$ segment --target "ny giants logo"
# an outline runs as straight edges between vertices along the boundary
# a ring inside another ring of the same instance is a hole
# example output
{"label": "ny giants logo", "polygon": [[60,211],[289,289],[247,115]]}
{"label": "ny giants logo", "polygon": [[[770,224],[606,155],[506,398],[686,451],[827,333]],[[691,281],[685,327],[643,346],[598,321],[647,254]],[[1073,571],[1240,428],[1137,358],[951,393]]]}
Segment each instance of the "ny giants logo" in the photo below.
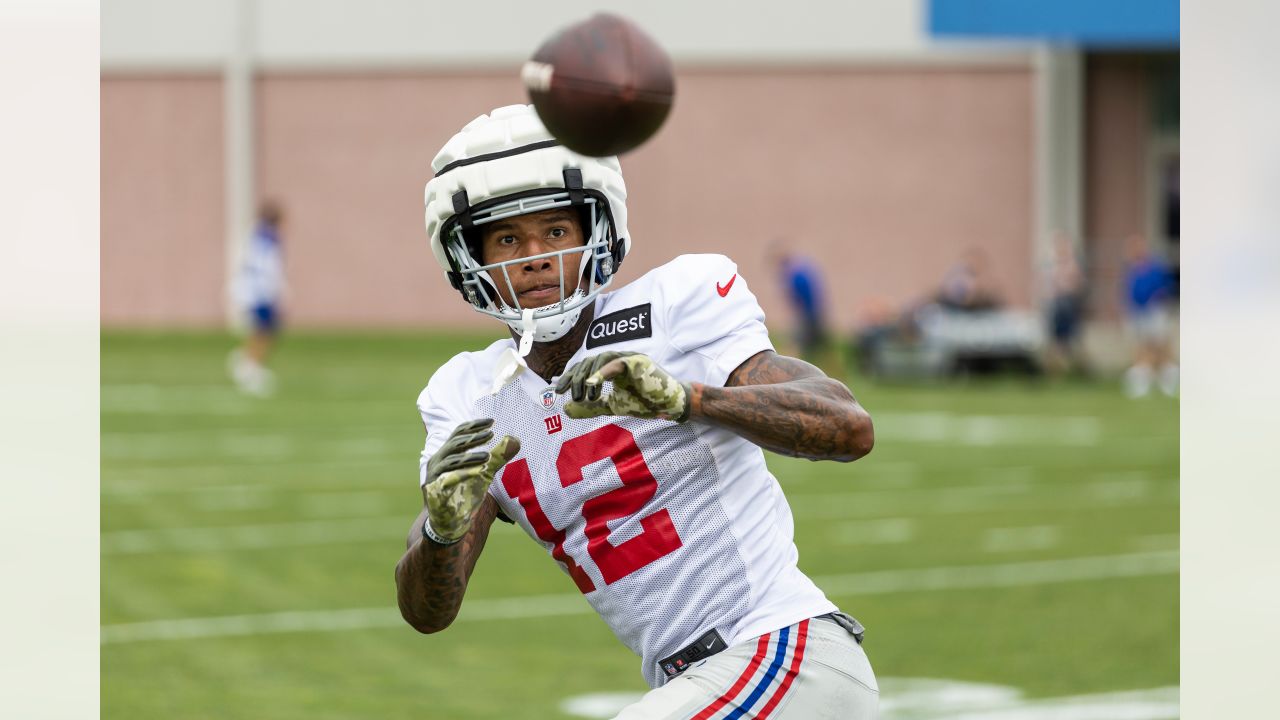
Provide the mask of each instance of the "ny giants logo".
{"label": "ny giants logo", "polygon": [[554,434],[560,432],[562,429],[562,420],[560,415],[558,414],[544,419],[548,434]]}

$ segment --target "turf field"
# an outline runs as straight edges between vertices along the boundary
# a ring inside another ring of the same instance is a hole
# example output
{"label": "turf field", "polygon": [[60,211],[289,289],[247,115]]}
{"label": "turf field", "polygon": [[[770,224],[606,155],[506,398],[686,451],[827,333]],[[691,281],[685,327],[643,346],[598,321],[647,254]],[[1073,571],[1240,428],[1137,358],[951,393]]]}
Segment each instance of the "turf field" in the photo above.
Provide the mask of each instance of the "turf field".
{"label": "turf field", "polygon": [[[479,335],[290,335],[278,353],[279,393],[262,401],[239,396],[225,379],[224,360],[233,340],[220,334],[107,334],[102,341],[102,715],[108,718],[573,718],[564,708],[590,706],[579,695],[643,691],[637,660],[612,635],[545,553],[516,528],[497,526],[480,562],[459,621],[445,633],[422,637],[398,620],[392,571],[421,500],[415,477],[423,433],[413,402],[433,369],[454,353],[488,341]],[[793,506],[801,565],[841,606],[868,626],[867,650],[882,681],[885,718],[968,717],[1035,718],[1050,708],[1146,702],[1148,718],[1168,718],[1178,682],[1178,404],[1164,397],[1127,402],[1114,385],[990,383],[921,387],[876,385],[854,379],[851,387],[877,422],[874,454],[852,465],[769,459]]]}

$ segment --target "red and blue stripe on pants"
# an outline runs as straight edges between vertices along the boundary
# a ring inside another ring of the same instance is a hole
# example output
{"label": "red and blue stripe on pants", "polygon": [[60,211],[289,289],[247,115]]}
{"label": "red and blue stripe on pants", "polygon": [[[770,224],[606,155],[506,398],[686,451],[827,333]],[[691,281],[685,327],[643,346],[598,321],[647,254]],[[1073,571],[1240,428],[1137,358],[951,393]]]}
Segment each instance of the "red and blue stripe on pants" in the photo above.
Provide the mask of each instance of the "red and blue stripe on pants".
{"label": "red and blue stripe on pants", "polygon": [[[785,698],[799,672],[803,658],[809,621],[805,620],[795,625],[759,637],[756,652],[742,673],[729,689],[709,705],[692,716],[690,720],[739,720],[743,718],[754,720],[765,720]],[[781,671],[790,656],[790,661],[786,671]],[[769,663],[761,671],[767,658]]]}

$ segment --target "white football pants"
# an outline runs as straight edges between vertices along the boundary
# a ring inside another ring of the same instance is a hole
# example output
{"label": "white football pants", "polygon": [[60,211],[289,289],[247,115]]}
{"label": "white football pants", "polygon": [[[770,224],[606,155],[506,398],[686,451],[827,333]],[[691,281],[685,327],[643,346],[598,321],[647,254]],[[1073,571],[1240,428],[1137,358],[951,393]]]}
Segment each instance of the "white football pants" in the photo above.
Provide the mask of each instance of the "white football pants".
{"label": "white football pants", "polygon": [[614,720],[738,720],[774,718],[780,720],[873,720],[878,717],[878,685],[865,651],[845,629],[829,619],[809,619],[749,641],[744,641],[692,666],[667,684],[644,695],[641,700],[624,709]]}

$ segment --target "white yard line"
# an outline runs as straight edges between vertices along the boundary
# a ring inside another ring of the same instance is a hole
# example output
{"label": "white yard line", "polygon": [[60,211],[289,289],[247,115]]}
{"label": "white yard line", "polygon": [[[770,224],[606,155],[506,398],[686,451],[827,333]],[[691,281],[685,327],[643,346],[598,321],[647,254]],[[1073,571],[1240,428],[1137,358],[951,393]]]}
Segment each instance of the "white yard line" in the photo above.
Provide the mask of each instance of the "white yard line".
{"label": "white yard line", "polygon": [[1095,416],[1007,415],[964,415],[940,412],[921,412],[917,413],[878,413],[874,416],[877,442],[892,442],[938,444],[954,444],[978,446],[1013,445],[1043,445],[1092,446],[1100,443],[1103,436],[1103,423]]}
{"label": "white yard line", "polygon": [[410,511],[406,501],[419,494],[406,485],[399,496],[393,493],[373,491],[339,492],[317,492],[300,494],[293,500],[299,510],[307,517],[334,518],[381,515],[390,516],[398,509],[402,510],[400,525],[404,525],[407,533],[407,525],[404,521]]}
{"label": "white yard line", "polygon": [[[227,384],[189,385],[104,383],[100,385],[100,409],[103,414],[138,414],[176,416],[223,416],[248,415],[265,406],[298,408],[322,405],[339,405],[348,411],[355,407],[387,408],[389,403],[383,400],[370,400],[360,396],[350,397],[316,397],[305,399],[286,399],[276,398],[265,400],[246,396],[237,391],[228,379]],[[400,404],[411,403],[414,396],[410,395]]]}
{"label": "white yard line", "polygon": [[100,409],[102,413],[133,414],[200,415],[241,415],[249,413],[254,407],[254,399],[243,396],[230,385],[189,385],[117,384],[105,383],[100,386]]}
{"label": "white yard line", "polygon": [[852,489],[848,491],[816,494],[799,494],[789,498],[794,514],[801,517],[852,518],[889,514],[913,515],[958,513],[998,509],[997,500],[1012,497],[1022,502],[1037,488],[1029,483],[1002,483],[994,484],[935,487],[917,487],[894,490],[867,491]]}
{"label": "white yard line", "polygon": [[411,414],[407,421],[392,424],[384,423],[355,424],[348,422],[335,422],[313,425],[291,424],[287,426],[276,424],[267,426],[233,425],[206,427],[193,427],[182,425],[158,428],[152,427],[129,429],[118,429],[101,433],[102,442],[129,441],[142,437],[165,438],[177,440],[197,440],[206,441],[211,438],[229,436],[249,437],[286,434],[292,437],[326,437],[379,436],[383,434],[404,432],[422,434],[422,422],[416,422]]}
{"label": "white yard line", "polygon": [[[812,579],[828,594],[845,596],[1034,585],[1127,577],[1166,575],[1178,573],[1178,552],[1157,552],[990,565],[891,570],[817,577]],[[322,611],[300,611],[125,623],[102,626],[100,640],[103,645],[143,641],[256,635],[295,632],[322,632],[403,626],[404,622],[393,606]],[[457,621],[524,619],[591,613],[592,609],[579,593],[471,600],[465,602]]]}
{"label": "white yard line", "polygon": [[1099,556],[1001,564],[946,567],[922,569],[878,571],[814,578],[815,582],[828,594],[856,596],[860,595],[937,590],[1027,586],[1087,580],[1171,574],[1178,572],[1179,555],[1176,551]]}
{"label": "white yard line", "polygon": [[1152,488],[1152,481],[1145,479],[1134,478],[1130,479],[1102,481],[1091,483],[1087,486],[1092,497],[1102,504],[1110,505],[1115,504],[1126,504],[1143,501],[1150,495]]}
{"label": "white yard line", "polygon": [[[289,492],[269,486],[241,486],[225,489],[218,489],[190,494],[186,500],[190,507],[206,513],[235,512],[291,507],[307,518],[336,518],[367,517],[375,515],[391,515],[399,507],[403,507],[405,499],[412,496],[405,485],[399,486],[403,493],[394,493],[391,488],[349,491],[342,488],[337,489],[316,487]],[[141,498],[145,504],[151,502],[143,496],[124,496],[133,499]]]}
{"label": "white yard line", "polygon": [[911,516],[996,511],[1012,508],[1022,510],[1109,507],[1156,503],[1176,503],[1178,498],[1176,486],[1163,488],[1150,481],[1114,480],[1068,484],[1064,483],[1036,484],[1022,478],[996,483],[938,487],[916,487],[890,491],[886,490],[868,491],[854,488],[848,491],[816,494],[797,494],[789,498],[794,514],[798,517],[847,519],[883,515],[906,515]]}
{"label": "white yard line", "polygon": [[1001,553],[1051,549],[1061,543],[1061,529],[1057,526],[1033,526],[1031,527],[989,528],[984,531],[980,543],[980,548],[986,553]]}
{"label": "white yard line", "polygon": [[[375,607],[328,611],[294,611],[260,614],[167,620],[107,625],[101,627],[101,644],[107,644],[154,640],[175,640],[298,632],[324,632],[405,626],[405,622],[395,607]],[[591,607],[579,593],[490,599],[471,599],[464,604],[455,622],[485,620],[520,619],[592,613]]]}
{"label": "white yard line", "polygon": [[192,438],[180,441],[161,436],[143,435],[117,436],[113,438],[104,437],[101,446],[101,460],[114,462],[167,460],[193,457],[224,456],[239,459],[283,459],[297,456],[296,442],[293,436],[280,433],[263,433],[256,435],[226,436],[213,435],[206,438]]}
{"label": "white yard line", "polygon": [[1146,552],[1157,551],[1178,550],[1180,546],[1180,533],[1174,533],[1147,535],[1135,537],[1132,541],[1132,548],[1136,551],[1141,551]]}
{"label": "white yard line", "polygon": [[[352,470],[374,467],[402,466],[408,469],[408,483],[410,487],[416,487],[418,466],[416,452],[394,458],[373,458],[299,462],[267,461],[212,464],[177,464],[160,467],[103,468],[102,494],[140,494],[201,492],[222,488],[247,487],[245,483],[217,483],[201,485],[195,484],[202,480],[232,477],[239,479],[246,474],[260,475],[285,472],[302,474],[309,470],[323,471]],[[333,484],[332,480],[321,477],[317,480],[312,478],[286,483],[271,482],[252,485],[271,489],[308,489],[320,484]],[[358,478],[353,484],[362,486],[365,482],[360,474],[353,472],[350,477]],[[128,479],[108,480],[113,477]],[[348,484],[352,480],[341,480]],[[382,486],[392,486],[386,482]]]}
{"label": "white yard line", "polygon": [[407,534],[412,517],[400,515],[389,517],[338,519],[290,523],[193,528],[174,528],[102,532],[100,546],[101,555],[122,555],[167,552],[203,552],[335,544],[404,538]]}
{"label": "white yard line", "polygon": [[[1180,716],[1180,688],[1172,687],[1037,699],[1021,699],[1004,707],[973,708],[959,713],[943,712],[931,717],[950,720],[1177,720]],[[908,715],[902,719],[924,720],[929,716]],[[895,720],[896,714],[884,713],[885,720]]]}
{"label": "white yard line", "polygon": [[833,543],[847,545],[864,545],[895,544],[909,541],[915,537],[915,521],[908,518],[886,518],[854,521],[831,524],[826,530],[828,540]]}
{"label": "white yard line", "polygon": [[[273,491],[269,486],[242,486],[231,489],[190,493],[188,497],[189,506],[205,512],[240,512],[248,510],[262,510],[276,507],[283,502],[294,504],[297,498]],[[150,498],[138,495],[128,495],[124,501],[116,501],[126,503],[132,500],[136,504],[149,504],[154,501]]]}
{"label": "white yard line", "polygon": [[415,447],[383,437],[339,437],[320,443],[321,450],[317,451],[312,438],[302,433],[286,433],[228,434],[212,432],[176,438],[161,435],[139,434],[104,436],[101,446],[102,460],[115,462],[173,460],[197,457],[221,456],[238,460],[277,460],[297,458],[313,459],[318,456],[340,458],[385,457],[395,456],[412,457]]}

